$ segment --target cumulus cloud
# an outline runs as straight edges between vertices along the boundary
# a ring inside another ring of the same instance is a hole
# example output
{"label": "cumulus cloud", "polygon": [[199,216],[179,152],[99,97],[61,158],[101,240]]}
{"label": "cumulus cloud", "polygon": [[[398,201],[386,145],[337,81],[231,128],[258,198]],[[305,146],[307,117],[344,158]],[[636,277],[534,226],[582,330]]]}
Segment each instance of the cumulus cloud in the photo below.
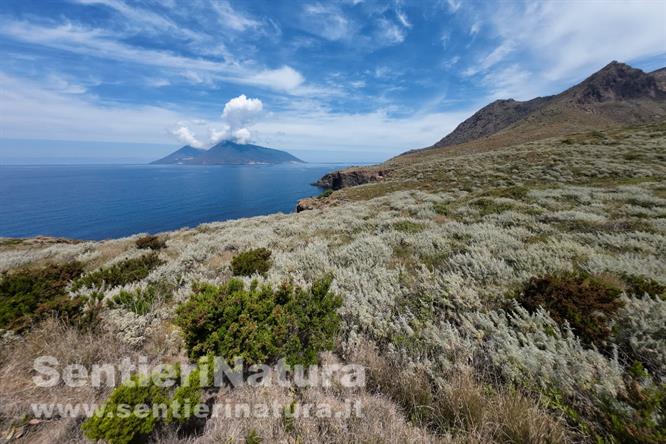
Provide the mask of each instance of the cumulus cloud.
{"label": "cumulus cloud", "polygon": [[209,127],[210,142],[215,143],[227,139],[233,139],[240,143],[246,143],[251,140],[252,134],[248,127],[254,123],[263,110],[263,104],[261,100],[257,98],[249,98],[243,94],[230,100],[225,105],[221,117],[223,123],[221,127]]}
{"label": "cumulus cloud", "polygon": [[228,101],[225,105],[221,116],[223,120],[233,128],[237,128],[245,125],[258,116],[263,111],[263,104],[261,100],[256,98],[248,98],[243,94]]}
{"label": "cumulus cloud", "polygon": [[194,133],[186,126],[181,126],[171,131],[171,133],[177,137],[179,141],[186,144],[196,148],[202,148],[203,144],[196,138]]}

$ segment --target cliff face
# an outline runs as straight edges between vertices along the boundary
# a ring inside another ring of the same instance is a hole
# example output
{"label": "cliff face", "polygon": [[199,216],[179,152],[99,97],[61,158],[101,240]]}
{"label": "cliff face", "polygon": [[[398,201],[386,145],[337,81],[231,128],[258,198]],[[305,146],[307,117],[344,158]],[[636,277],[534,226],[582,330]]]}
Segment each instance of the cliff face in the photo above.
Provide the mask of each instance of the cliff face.
{"label": "cliff face", "polygon": [[347,187],[361,185],[367,183],[381,181],[387,176],[387,170],[365,169],[350,169],[348,170],[336,171],[325,175],[313,184],[326,189],[338,190]]}

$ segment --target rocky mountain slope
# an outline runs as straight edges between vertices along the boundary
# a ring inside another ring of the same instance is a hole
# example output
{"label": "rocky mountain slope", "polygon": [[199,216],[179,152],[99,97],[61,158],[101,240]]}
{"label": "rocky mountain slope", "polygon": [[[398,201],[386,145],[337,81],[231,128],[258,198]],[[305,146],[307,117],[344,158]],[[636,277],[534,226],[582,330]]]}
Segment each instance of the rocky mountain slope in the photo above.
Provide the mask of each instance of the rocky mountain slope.
{"label": "rocky mountain slope", "polygon": [[662,87],[663,74],[659,71],[649,74],[625,64],[614,61],[580,83],[557,95],[537,98],[524,102],[516,101],[512,99],[496,101],[485,107],[463,122],[451,133],[433,145],[434,148],[456,145],[490,136],[504,130],[517,129],[525,130],[527,126],[555,125],[562,119],[570,120],[580,129],[590,126],[599,129],[600,125],[649,123],[666,117],[666,89]]}
{"label": "rocky mountain slope", "polygon": [[231,164],[235,165],[248,164],[268,164],[287,163],[291,162],[298,163],[302,163],[303,161],[292,155],[284,151],[259,146],[251,144],[241,144],[226,140],[213,146],[207,150],[193,148],[189,146],[183,147],[170,155],[151,163],[156,164],[174,164],[197,165],[216,165]]}

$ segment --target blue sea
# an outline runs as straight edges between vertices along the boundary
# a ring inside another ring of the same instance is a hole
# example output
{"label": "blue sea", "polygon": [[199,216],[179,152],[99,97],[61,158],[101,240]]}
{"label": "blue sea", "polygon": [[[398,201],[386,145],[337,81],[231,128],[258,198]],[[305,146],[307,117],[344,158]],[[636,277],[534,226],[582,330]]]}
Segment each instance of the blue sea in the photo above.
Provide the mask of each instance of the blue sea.
{"label": "blue sea", "polygon": [[344,165],[330,164],[283,164],[277,165],[226,166],[138,165],[13,166],[0,166],[0,237],[25,237],[41,235],[95,240],[118,237],[144,232],[154,233],[211,222],[281,212],[293,212],[299,198],[317,195],[321,190],[311,185],[319,177]]}

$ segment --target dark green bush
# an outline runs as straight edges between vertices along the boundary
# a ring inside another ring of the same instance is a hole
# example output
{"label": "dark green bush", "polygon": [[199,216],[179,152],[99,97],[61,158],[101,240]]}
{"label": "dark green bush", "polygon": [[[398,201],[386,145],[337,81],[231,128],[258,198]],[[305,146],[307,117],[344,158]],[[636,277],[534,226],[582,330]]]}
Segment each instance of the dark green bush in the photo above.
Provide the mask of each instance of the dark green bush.
{"label": "dark green bush", "polygon": [[33,269],[27,268],[4,274],[0,277],[0,328],[19,330],[26,327],[36,319],[36,314],[45,315],[51,311],[58,311],[58,307],[64,308],[70,304],[66,295],[66,287],[72,280],[81,275],[83,270],[81,263],[73,262],[62,265],[49,265],[41,268]]}
{"label": "dark green bush", "polygon": [[143,249],[160,250],[167,247],[165,241],[157,236],[153,235],[149,235],[142,237],[138,238],[135,243],[138,249]]}
{"label": "dark green bush", "polygon": [[606,279],[602,276],[596,276],[581,272],[576,273],[564,273],[547,275],[543,277],[534,277],[527,282],[517,296],[518,302],[529,311],[533,312],[542,307],[549,312],[551,317],[561,326],[566,320],[573,330],[586,345],[594,345],[601,349],[607,349],[607,340],[611,332],[610,322],[617,311],[622,305],[620,298],[621,290],[612,279]]}
{"label": "dark green bush", "polygon": [[140,257],[128,259],[124,261],[107,268],[103,268],[89,273],[81,277],[75,281],[72,287],[75,290],[86,287],[91,288],[96,288],[121,286],[144,279],[151,271],[162,263],[156,253],[150,253]]}
{"label": "dark green bush", "polygon": [[318,352],[333,348],[335,336],[339,327],[340,318],[336,311],[341,305],[343,299],[329,291],[331,279],[325,278],[315,283],[308,289],[295,288],[292,284],[284,284],[274,291],[269,285],[258,287],[255,281],[247,290],[241,280],[233,279],[221,286],[206,285],[195,289],[190,299],[178,308],[176,322],[182,329],[190,357],[195,358],[209,354],[222,357],[230,361],[237,357],[243,358],[246,365],[258,363],[271,364],[282,358],[286,359],[289,364],[310,364],[318,362]]}
{"label": "dark green bush", "polygon": [[271,254],[270,250],[263,248],[259,248],[242,252],[233,257],[231,264],[233,276],[251,276],[255,274],[264,275],[270,268],[271,264],[270,260]]}
{"label": "dark green bush", "polygon": [[169,398],[166,390],[154,384],[150,378],[135,376],[126,383],[116,388],[111,394],[102,407],[83,423],[81,427],[86,437],[92,440],[103,440],[110,444],[127,444],[150,435],[162,418],[150,414],[144,417],[133,412],[125,417],[121,417],[119,413],[121,407],[128,406],[134,410],[134,406],[145,405],[152,406],[158,404],[168,404]]}
{"label": "dark green bush", "polygon": [[[128,444],[134,442],[144,442],[157,427],[175,423],[184,424],[195,420],[195,409],[202,401],[202,390],[207,386],[212,385],[212,363],[205,358],[198,363],[206,363],[209,373],[206,379],[208,383],[201,385],[201,365],[197,366],[186,378],[187,384],[181,384],[181,370],[179,366],[172,367],[173,386],[167,387],[162,382],[166,380],[166,374],[155,374],[151,376],[134,375],[129,381],[116,388],[102,406],[82,424],[81,428],[86,437],[92,440],[103,440],[110,444]],[[135,410],[136,406],[147,406],[151,409],[148,415],[137,414]]]}

